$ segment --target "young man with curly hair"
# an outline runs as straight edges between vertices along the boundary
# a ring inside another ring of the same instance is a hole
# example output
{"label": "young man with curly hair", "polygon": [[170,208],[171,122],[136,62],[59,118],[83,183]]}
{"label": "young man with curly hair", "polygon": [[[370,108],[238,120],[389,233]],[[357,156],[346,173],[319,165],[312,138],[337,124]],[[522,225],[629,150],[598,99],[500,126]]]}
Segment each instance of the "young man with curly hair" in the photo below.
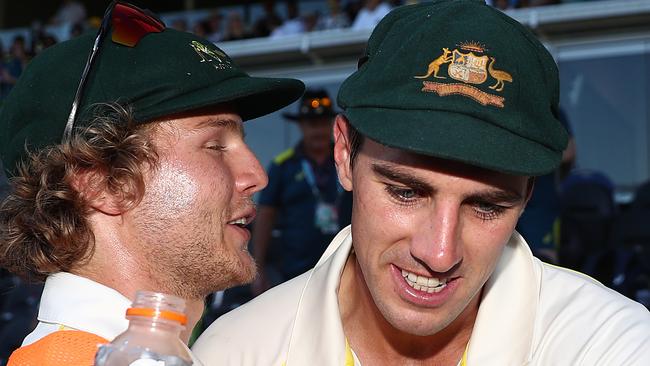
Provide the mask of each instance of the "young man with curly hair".
{"label": "young man with curly hair", "polygon": [[[138,289],[162,292],[184,298],[187,304],[188,325],[185,339],[202,314],[204,297],[209,293],[253,280],[256,266],[246,249],[250,234],[246,227],[256,215],[251,197],[268,183],[263,169],[244,141],[242,122],[273,112],[299,98],[305,86],[298,80],[254,78],[241,71],[227,55],[208,41],[187,33],[169,29],[152,14],[123,2],[113,2],[109,8],[97,37],[88,34],[49,48],[31,62],[3,106],[0,116],[0,143],[2,160],[13,187],[0,209],[0,262],[4,267],[31,280],[45,280],[37,326],[12,358],[16,365],[21,355],[45,354],[46,348],[75,353],[56,337],[80,334],[83,342],[93,344],[109,341],[126,328],[125,311]],[[94,351],[79,356],[80,361],[90,365]],[[48,360],[39,359],[31,364],[48,365]]]}

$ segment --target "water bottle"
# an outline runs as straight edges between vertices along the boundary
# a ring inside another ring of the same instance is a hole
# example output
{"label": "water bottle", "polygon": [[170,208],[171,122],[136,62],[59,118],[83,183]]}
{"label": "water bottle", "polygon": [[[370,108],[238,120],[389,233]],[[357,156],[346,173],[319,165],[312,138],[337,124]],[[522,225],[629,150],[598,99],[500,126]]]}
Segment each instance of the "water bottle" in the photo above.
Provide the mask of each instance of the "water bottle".
{"label": "water bottle", "polygon": [[129,325],[126,331],[119,335],[110,343],[100,347],[95,358],[95,366],[188,366],[192,365],[191,357],[180,339],[180,334],[186,323],[187,319],[184,313],[185,304],[184,300],[174,296],[146,291],[137,291],[135,300],[126,313],[126,317],[129,321]]}

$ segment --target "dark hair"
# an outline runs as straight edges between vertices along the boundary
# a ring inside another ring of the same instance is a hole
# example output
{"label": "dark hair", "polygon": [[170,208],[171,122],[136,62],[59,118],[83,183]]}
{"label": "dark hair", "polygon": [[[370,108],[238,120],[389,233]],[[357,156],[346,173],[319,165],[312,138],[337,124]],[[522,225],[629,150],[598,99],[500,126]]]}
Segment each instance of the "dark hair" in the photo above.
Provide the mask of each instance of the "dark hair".
{"label": "dark hair", "polygon": [[352,168],[357,156],[363,146],[365,140],[365,136],[362,134],[355,128],[346,120],[348,127],[348,137],[350,144],[350,164]]}

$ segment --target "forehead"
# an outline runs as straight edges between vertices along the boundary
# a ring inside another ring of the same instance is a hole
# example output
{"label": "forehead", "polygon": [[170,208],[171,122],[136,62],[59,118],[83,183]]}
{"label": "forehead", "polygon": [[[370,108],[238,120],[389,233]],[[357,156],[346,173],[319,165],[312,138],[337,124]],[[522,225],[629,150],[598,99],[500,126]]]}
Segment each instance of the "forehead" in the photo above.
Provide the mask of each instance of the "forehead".
{"label": "forehead", "polygon": [[158,136],[163,137],[170,132],[181,133],[195,133],[203,131],[208,131],[212,129],[225,129],[238,131],[243,136],[243,124],[242,119],[235,109],[227,105],[219,105],[187,112],[166,116],[150,123],[151,127],[154,132],[161,132],[160,134],[154,133],[153,136],[155,140]]}
{"label": "forehead", "polygon": [[364,159],[370,167],[380,165],[394,170],[423,178],[448,177],[461,178],[496,187],[518,191],[526,187],[529,177],[513,175],[490,170],[456,161],[423,155],[385,146],[370,139],[366,139],[359,154],[359,160],[363,163]]}

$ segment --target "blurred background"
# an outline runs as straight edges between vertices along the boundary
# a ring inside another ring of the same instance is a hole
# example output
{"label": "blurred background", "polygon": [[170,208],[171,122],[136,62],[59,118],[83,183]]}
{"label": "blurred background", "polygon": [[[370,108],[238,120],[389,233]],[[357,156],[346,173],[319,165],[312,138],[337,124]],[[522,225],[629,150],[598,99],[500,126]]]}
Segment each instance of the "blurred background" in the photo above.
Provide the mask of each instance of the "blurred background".
{"label": "blurred background", "polygon": [[[561,80],[561,119],[572,135],[571,144],[565,153],[563,165],[557,172],[538,179],[535,194],[518,228],[538,256],[546,261],[582,271],[620,292],[650,307],[650,122],[650,0],[493,0],[487,2],[512,16],[535,32],[557,61]],[[303,80],[308,87],[325,89],[334,100],[340,83],[354,71],[373,26],[392,8],[412,1],[349,0],[263,1],[225,1],[195,0],[173,1],[133,0],[133,4],[156,11],[167,26],[199,34],[214,42],[251,74],[259,76],[293,77]],[[51,0],[0,1],[0,104],[31,59],[47,47],[96,28],[109,1]],[[40,290],[38,285],[26,284],[4,272],[0,274],[0,366],[34,324]],[[302,137],[298,126],[282,118],[282,112],[295,112],[297,104],[245,124],[247,140],[264,166],[269,166],[274,156],[295,145]],[[210,298],[205,323],[251,298],[250,289],[244,287],[217,294]],[[0,174],[0,198],[8,191],[6,178]]]}

